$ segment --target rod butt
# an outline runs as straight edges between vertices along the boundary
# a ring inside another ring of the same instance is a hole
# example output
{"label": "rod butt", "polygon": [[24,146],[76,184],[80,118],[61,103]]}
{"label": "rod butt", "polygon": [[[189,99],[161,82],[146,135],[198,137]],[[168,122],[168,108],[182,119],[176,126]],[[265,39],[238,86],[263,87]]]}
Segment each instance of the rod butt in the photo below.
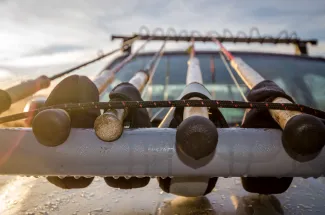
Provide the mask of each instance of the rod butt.
{"label": "rod butt", "polygon": [[311,160],[315,158],[321,151],[325,144],[325,126],[323,122],[319,118],[306,114],[301,114],[293,117],[288,121],[283,131],[282,140],[283,146],[289,156],[298,161],[303,162]]}
{"label": "rod butt", "polygon": [[71,122],[69,114],[65,110],[59,109],[48,109],[50,110],[45,110],[37,114],[34,119],[32,123],[32,129],[35,136],[39,143],[43,145],[52,147],[57,146],[62,144],[66,141],[69,136],[71,128]]}
{"label": "rod butt", "polygon": [[122,135],[123,131],[123,120],[117,112],[122,110],[111,110],[99,116],[95,121],[94,126],[95,132],[98,138],[104,141],[109,142],[116,140]]}
{"label": "rod butt", "polygon": [[217,145],[218,139],[218,135],[217,130],[214,124],[207,118],[200,116],[191,116],[182,122],[177,129],[176,136],[176,147],[183,153],[191,157],[196,160],[203,158],[208,156],[215,151]]}

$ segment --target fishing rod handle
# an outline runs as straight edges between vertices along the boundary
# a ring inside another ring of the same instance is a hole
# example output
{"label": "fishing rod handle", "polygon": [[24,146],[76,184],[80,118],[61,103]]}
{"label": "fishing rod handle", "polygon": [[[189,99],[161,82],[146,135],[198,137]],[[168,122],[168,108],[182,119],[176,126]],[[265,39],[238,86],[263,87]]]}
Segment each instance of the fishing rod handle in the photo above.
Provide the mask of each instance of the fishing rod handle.
{"label": "fishing rod handle", "polygon": [[[205,107],[185,107],[183,113],[183,120],[177,129],[176,138],[176,144],[178,149],[180,153],[195,160],[199,160],[203,158],[208,157],[214,150],[217,144],[218,135],[215,126],[209,118],[208,109]],[[198,59],[194,57],[190,57],[188,63],[188,67],[186,81],[187,87],[192,84],[203,84],[202,78],[202,74],[200,68]],[[187,99],[200,100],[203,98],[195,96],[193,96]],[[206,89],[201,93],[210,94]]]}
{"label": "fishing rod handle", "polygon": [[49,87],[51,81],[50,80],[47,76],[41,76],[33,80],[28,80],[10,88],[6,90],[1,90],[0,95],[1,104],[0,105],[0,112],[2,112],[8,110],[12,104],[16,102],[29,96],[31,96],[38,91],[45,88]]}
{"label": "fishing rod handle", "polygon": [[10,96],[11,98],[11,102],[13,103],[18,101],[22,99],[32,95],[38,91],[42,89],[44,89],[50,86],[50,79],[46,76],[41,76],[33,80],[29,80],[20,84],[10,88],[6,90]]}
{"label": "fishing rod handle", "polygon": [[[235,57],[234,59],[230,61],[231,65],[236,71],[248,88],[251,89],[258,84],[263,81],[264,81],[264,78],[257,72],[244,62],[241,58],[237,58]],[[303,113],[296,111],[274,110],[269,110],[270,113],[272,117],[279,125],[282,129],[284,129],[288,121],[293,117]],[[293,103],[287,99],[278,97],[271,102],[276,103]]]}
{"label": "fishing rod handle", "polygon": [[[276,110],[269,110],[270,113],[272,117],[278,124],[282,129],[284,129],[288,121],[295,116],[302,114],[302,113],[298,111],[294,111]],[[292,102],[285,98],[278,97],[271,102],[276,103],[288,103],[288,104],[292,103]]]}
{"label": "fishing rod handle", "polygon": [[[305,162],[313,159],[318,156],[325,144],[325,126],[323,122],[318,118],[307,114],[304,114],[298,111],[276,110],[269,110],[272,117],[283,130],[282,137],[283,146],[289,156],[296,160],[300,162]],[[231,62],[231,64],[238,74],[249,88],[252,89],[256,85],[263,81],[265,79],[243,61],[239,58],[235,58],[229,62]],[[285,98],[278,97],[271,102],[276,103],[293,103]]]}
{"label": "fishing rod handle", "polygon": [[[104,141],[109,142],[113,141],[117,139],[122,135],[124,126],[123,124],[124,120],[128,114],[127,109],[109,109],[103,114],[98,117],[97,118],[94,124],[94,126],[95,132],[98,137],[99,138]],[[129,83],[131,84],[140,92],[143,90],[149,78],[148,74],[144,71],[139,71],[130,79]]]}

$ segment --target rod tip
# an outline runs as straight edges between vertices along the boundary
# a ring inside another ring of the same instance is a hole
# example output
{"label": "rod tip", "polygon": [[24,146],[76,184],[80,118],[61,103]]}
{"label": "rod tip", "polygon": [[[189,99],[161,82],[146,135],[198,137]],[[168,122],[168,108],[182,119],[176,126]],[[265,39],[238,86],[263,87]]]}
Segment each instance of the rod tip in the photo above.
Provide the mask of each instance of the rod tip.
{"label": "rod tip", "polygon": [[177,128],[176,137],[176,147],[183,153],[191,157],[196,160],[203,158],[208,156],[214,152],[216,148],[218,140],[218,135],[217,130],[214,124],[208,119],[204,117],[200,116],[191,116],[183,121]]}
{"label": "rod tip", "polygon": [[35,117],[32,123],[32,129],[35,136],[39,143],[43,145],[52,147],[57,146],[62,144],[66,141],[69,136],[71,128],[71,122],[69,114],[65,110],[59,109],[49,109],[39,112]]}
{"label": "rod tip", "polygon": [[122,135],[123,129],[123,121],[120,120],[114,113],[110,112],[106,112],[98,117],[95,121],[94,126],[95,132],[98,138],[104,141],[109,142],[113,141],[117,139]]}

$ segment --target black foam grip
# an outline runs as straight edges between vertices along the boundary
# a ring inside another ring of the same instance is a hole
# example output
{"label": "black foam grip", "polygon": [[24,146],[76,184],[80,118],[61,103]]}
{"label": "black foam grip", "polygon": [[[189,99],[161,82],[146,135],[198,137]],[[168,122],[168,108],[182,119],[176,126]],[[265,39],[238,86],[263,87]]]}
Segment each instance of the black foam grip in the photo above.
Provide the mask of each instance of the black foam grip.
{"label": "black foam grip", "polygon": [[88,187],[92,182],[94,178],[89,178],[81,177],[77,179],[73,177],[66,177],[61,179],[58,177],[51,176],[46,179],[52,184],[63,189],[79,189]]}
{"label": "black foam grip", "polygon": [[[93,102],[99,102],[99,93],[97,88],[93,82],[88,78],[84,76],[73,75],[66,78],[59,83],[53,90],[45,103],[45,106],[68,103]],[[100,110],[82,110],[80,111],[72,111],[68,112],[70,116],[71,122],[71,127],[76,128],[93,128],[94,121],[100,114]],[[66,189],[78,188],[82,188],[86,187],[91,184],[93,178],[88,178],[82,177],[77,179],[73,177],[68,177],[61,179],[58,177],[47,177],[47,180],[51,183],[59,187]]]}
{"label": "black foam grip", "polygon": [[[113,88],[109,95],[109,96],[111,100],[128,101],[143,101],[141,97],[141,95],[137,88],[135,87],[131,84],[127,82],[124,82],[120,84]],[[138,108],[140,109],[133,108],[129,108],[129,112],[128,115],[125,120],[126,120],[130,122],[130,127],[133,128],[146,128],[151,127],[151,124],[149,116],[147,109]]]}
{"label": "black foam grip", "polygon": [[[96,86],[88,77],[84,76],[73,75],[66,78],[59,83],[53,90],[46,101],[44,106],[49,106],[53,105],[69,103],[97,102],[99,101],[99,94],[98,90]],[[71,127],[76,128],[93,128],[94,121],[100,114],[100,110],[90,109],[88,110],[76,110],[68,112],[70,116],[71,120]]]}
{"label": "black foam grip", "polygon": [[[170,193],[171,179],[170,177],[164,178],[159,177],[157,178],[159,185],[159,186],[164,192],[169,193]],[[212,177],[214,178],[210,178],[208,184],[207,188],[204,194],[205,195],[211,193],[217,182],[218,178],[219,177]],[[190,187],[189,189],[191,189]]]}
{"label": "black foam grip", "polygon": [[147,186],[150,181],[150,177],[146,177],[142,178],[132,177],[128,179],[124,178],[119,178],[115,179],[112,177],[105,177],[104,179],[107,185],[111,186],[109,187],[124,189],[134,189],[143,187]]}
{"label": "black foam grip", "polygon": [[269,195],[267,194],[279,194],[285,192],[290,186],[293,179],[292,177],[277,178],[273,177],[242,177],[241,179],[243,187],[247,192],[263,194]]}
{"label": "black foam grip", "polygon": [[[248,101],[255,102],[272,102],[275,98],[280,97],[285,98],[294,103],[293,99],[283,91],[280,87],[276,85],[273,81],[266,80],[261,82],[251,89],[247,96]],[[280,126],[275,122],[267,109],[263,110],[264,109],[252,109],[246,113],[244,122],[243,122],[241,127],[246,128],[276,128],[280,129]]]}

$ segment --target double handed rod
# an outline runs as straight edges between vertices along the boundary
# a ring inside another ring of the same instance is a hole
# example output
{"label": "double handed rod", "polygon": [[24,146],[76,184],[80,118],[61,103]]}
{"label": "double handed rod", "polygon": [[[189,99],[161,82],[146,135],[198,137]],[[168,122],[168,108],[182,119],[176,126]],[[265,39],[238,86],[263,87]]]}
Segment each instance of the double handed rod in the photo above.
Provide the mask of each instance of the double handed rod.
{"label": "double handed rod", "polygon": [[[313,116],[302,113],[298,111],[274,110],[268,109],[272,117],[283,130],[283,145],[289,155],[295,159],[302,162],[314,159],[319,153],[325,145],[325,127],[321,120]],[[222,44],[220,41],[213,37],[212,36],[212,41],[218,45],[221,51],[229,61],[231,66],[237,73],[250,90],[258,84],[266,80],[260,75],[260,74],[244,62],[241,58],[233,56]],[[271,102],[276,103],[293,103],[285,98],[277,97]]]}

